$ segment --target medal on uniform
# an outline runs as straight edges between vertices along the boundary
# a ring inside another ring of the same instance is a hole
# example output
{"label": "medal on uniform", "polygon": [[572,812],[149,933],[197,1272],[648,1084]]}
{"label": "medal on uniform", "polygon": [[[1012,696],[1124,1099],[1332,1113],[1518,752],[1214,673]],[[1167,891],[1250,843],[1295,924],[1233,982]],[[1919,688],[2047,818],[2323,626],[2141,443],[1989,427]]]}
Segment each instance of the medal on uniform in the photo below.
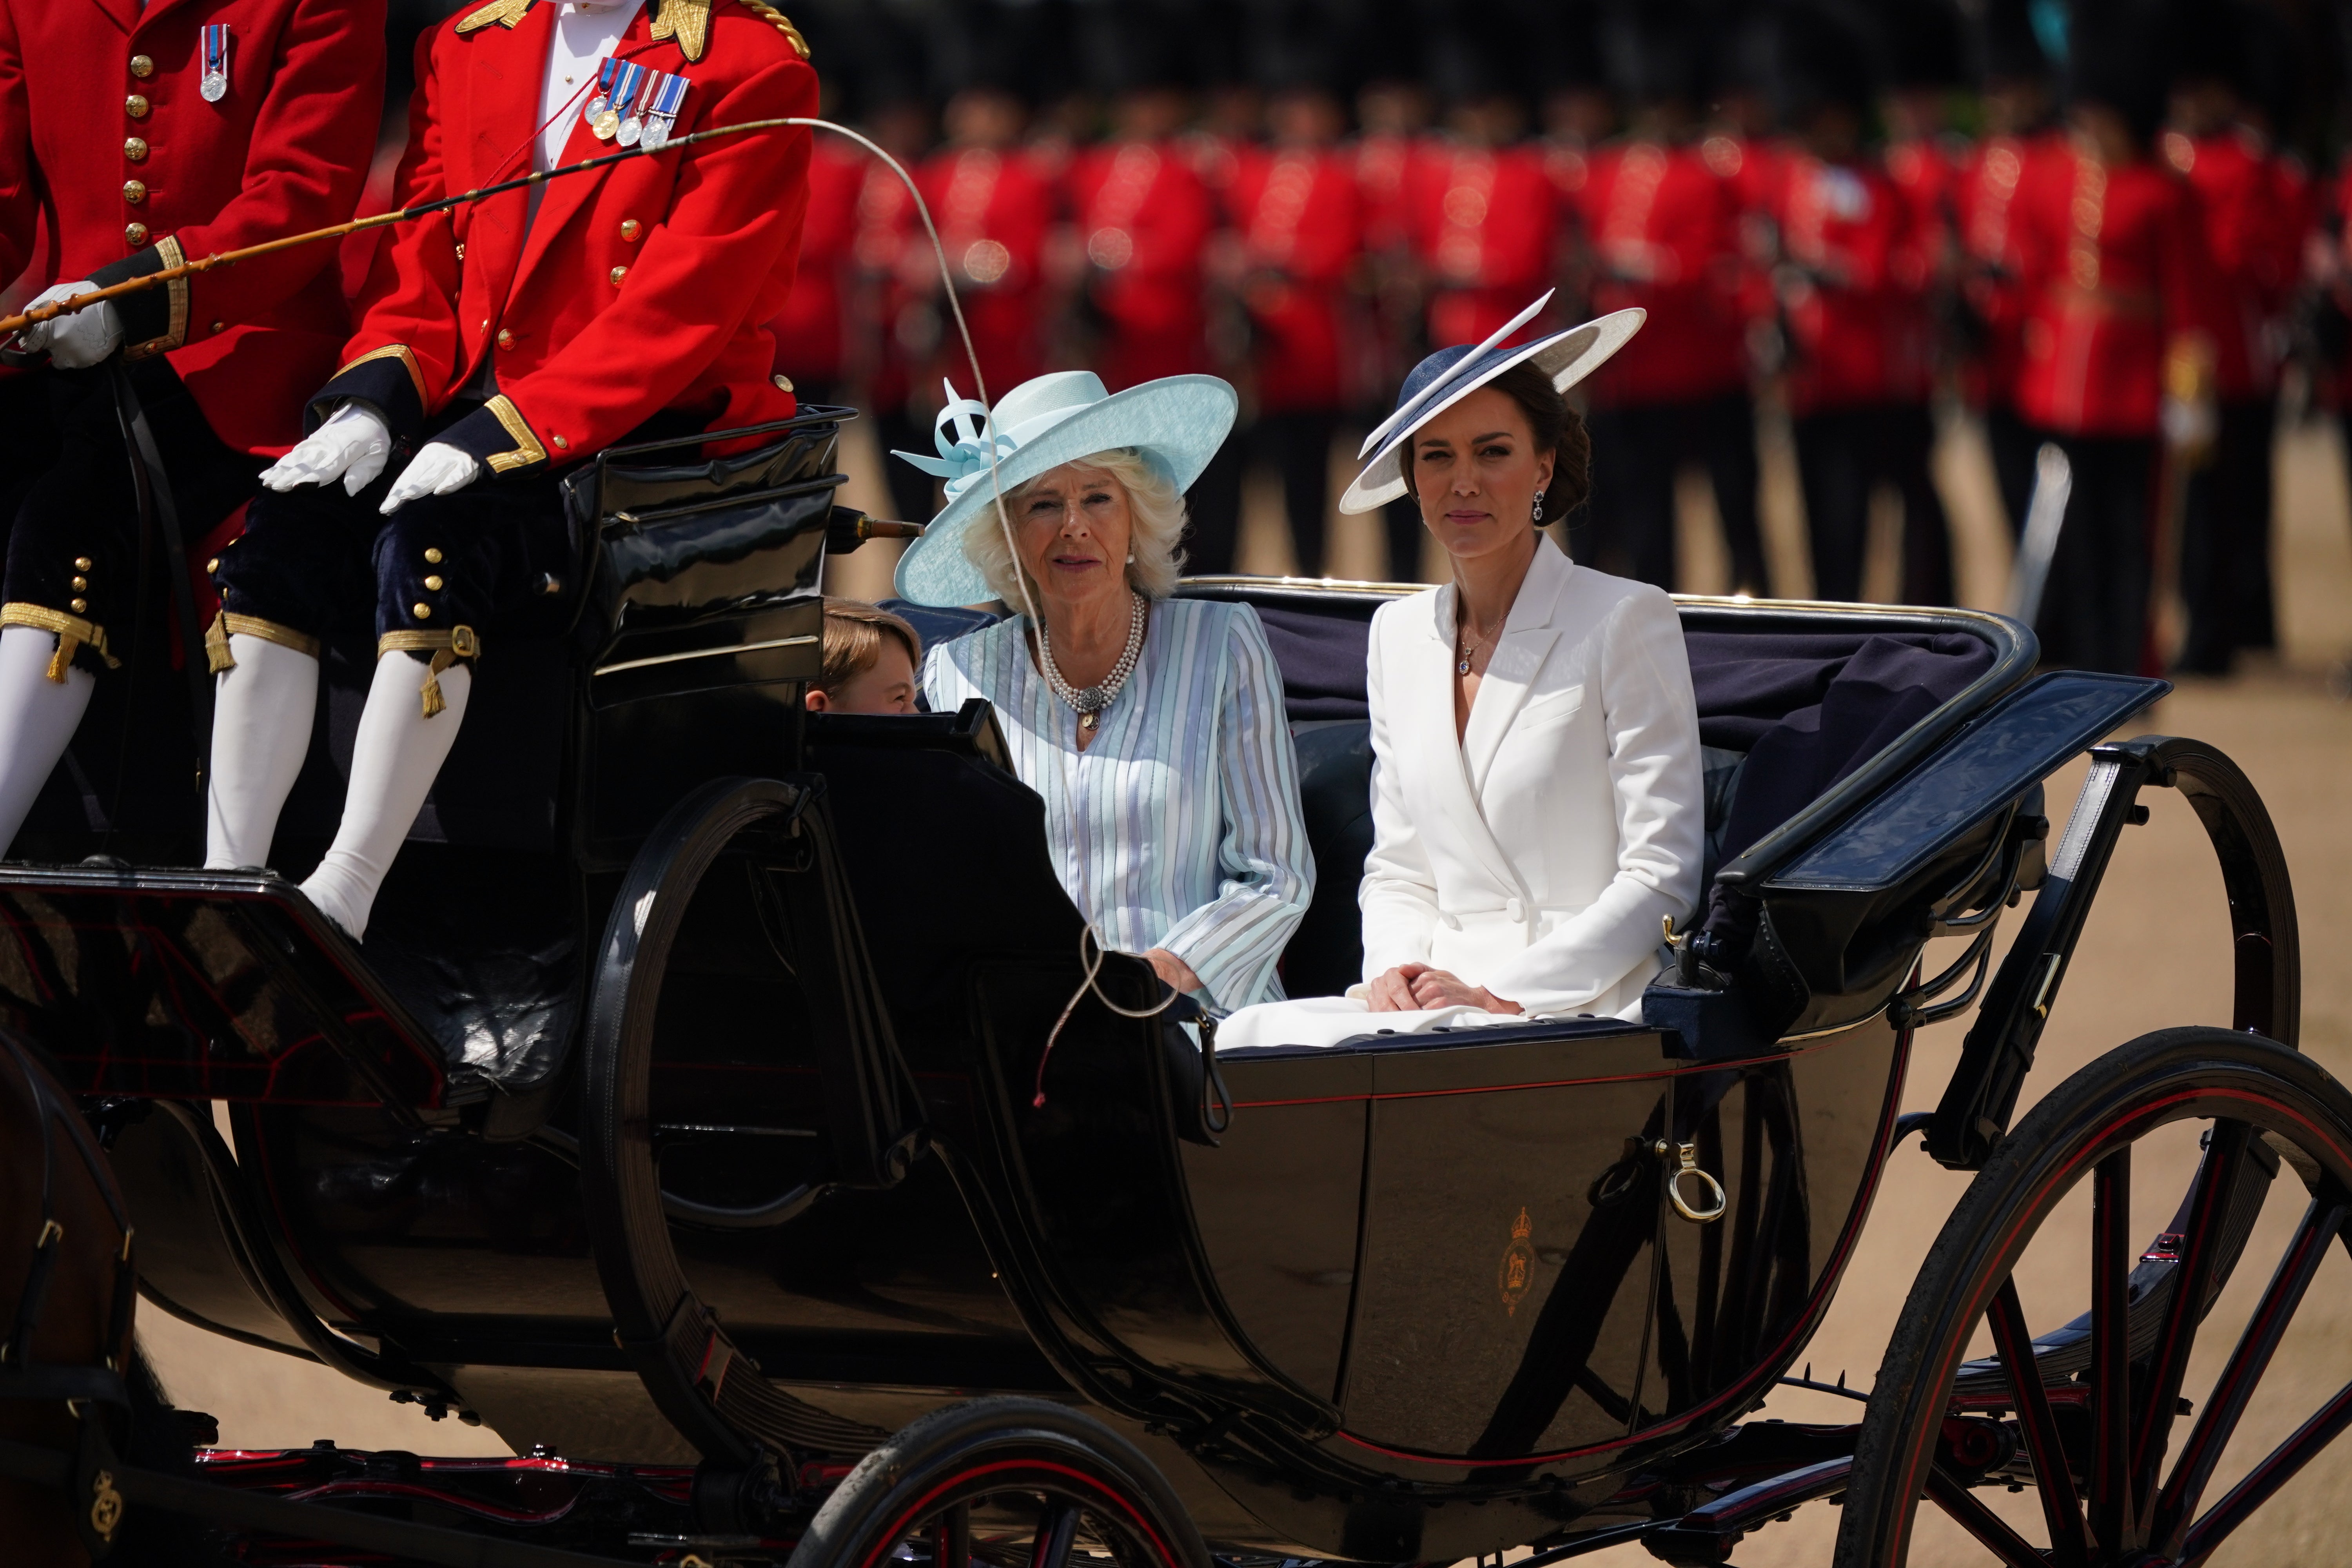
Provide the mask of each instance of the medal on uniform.
{"label": "medal on uniform", "polygon": [[632,63],[625,67],[617,83],[614,98],[614,110],[624,111],[616,129],[614,140],[623,147],[635,147],[641,138],[644,127],[640,102],[650,84],[648,68]]}
{"label": "medal on uniform", "polygon": [[205,101],[216,103],[226,97],[229,88],[228,68],[229,26],[226,25],[206,25],[201,28],[202,68],[199,91]]}
{"label": "medal on uniform", "polygon": [[689,85],[688,81],[681,76],[658,73],[646,116],[641,142],[647,148],[660,148],[668,140]]}
{"label": "medal on uniform", "polygon": [[591,116],[591,130],[599,140],[611,141],[615,139],[639,80],[646,68],[636,65],[614,62],[617,66],[612,87],[602,109]]}
{"label": "medal on uniform", "polygon": [[601,140],[606,134],[597,127],[610,109],[610,91],[619,63],[615,58],[607,57],[599,62],[596,91],[583,111],[583,120]]}

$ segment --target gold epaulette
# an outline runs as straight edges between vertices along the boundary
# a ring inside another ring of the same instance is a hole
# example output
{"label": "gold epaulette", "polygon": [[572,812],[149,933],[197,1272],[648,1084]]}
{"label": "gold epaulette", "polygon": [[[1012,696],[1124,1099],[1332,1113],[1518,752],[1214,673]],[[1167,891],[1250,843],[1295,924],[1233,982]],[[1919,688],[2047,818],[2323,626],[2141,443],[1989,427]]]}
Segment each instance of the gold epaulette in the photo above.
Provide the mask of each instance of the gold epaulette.
{"label": "gold epaulette", "polygon": [[777,27],[788,39],[803,60],[811,58],[811,51],[804,37],[790,19],[782,13],[761,0],[740,0],[745,7]]}
{"label": "gold epaulette", "polygon": [[535,0],[489,0],[489,2],[466,16],[456,26],[456,32],[462,35],[494,23],[511,29],[520,24]]}

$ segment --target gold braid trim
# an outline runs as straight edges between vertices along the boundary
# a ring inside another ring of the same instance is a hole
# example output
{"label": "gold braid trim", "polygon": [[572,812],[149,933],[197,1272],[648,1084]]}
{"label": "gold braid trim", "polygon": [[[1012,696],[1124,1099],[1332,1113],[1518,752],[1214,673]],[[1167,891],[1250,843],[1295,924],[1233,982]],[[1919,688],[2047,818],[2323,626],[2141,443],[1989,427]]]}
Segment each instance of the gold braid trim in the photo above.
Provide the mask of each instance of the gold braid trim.
{"label": "gold braid trim", "polygon": [[804,37],[785,15],[760,0],[741,0],[747,9],[776,26],[793,45],[802,59],[805,61],[811,58],[811,51]]}
{"label": "gold braid trim", "polygon": [[261,618],[231,613],[222,609],[208,627],[205,637],[209,672],[218,675],[237,667],[228,639],[233,634],[252,637],[278,645],[317,659],[320,655],[320,641],[293,629]]}
{"label": "gold braid trim", "polygon": [[687,62],[699,62],[707,49],[711,0],[659,0],[659,14],[650,28],[649,37],[656,41],[675,37]]}
{"label": "gold braid trim", "polygon": [[490,455],[486,460],[492,471],[502,472],[547,460],[547,452],[518,409],[505,395],[492,396],[484,405],[517,443],[516,448],[509,452]]}
{"label": "gold braid trim", "polygon": [[95,623],[30,603],[14,602],[0,605],[0,626],[24,626],[53,633],[60,639],[45,674],[51,682],[64,684],[74,657],[80,647],[87,645],[99,653],[110,668],[120,668],[120,661],[110,655],[105,630]]}
{"label": "gold braid trim", "polygon": [[456,33],[463,35],[493,23],[511,29],[523,20],[534,0],[491,0],[488,4],[468,14],[456,25]]}
{"label": "gold braid trim", "polygon": [[[168,303],[168,321],[164,333],[141,343],[126,346],[122,353],[127,363],[184,346],[190,309],[188,279],[184,277],[171,280],[164,286]],[[175,237],[166,236],[153,243],[163,270],[185,265],[184,251]]]}
{"label": "gold braid trim", "polygon": [[394,652],[430,652],[432,656],[420,691],[423,717],[428,720],[445,710],[446,701],[438,680],[441,674],[460,660],[471,660],[479,655],[479,638],[471,627],[460,625],[446,632],[410,630],[387,633],[379,637],[378,658]]}
{"label": "gold braid trim", "polygon": [[368,352],[343,364],[336,373],[337,377],[362,364],[384,358],[397,358],[410,375],[422,406],[429,406],[431,402],[419,364],[413,351],[406,344],[391,344]]}

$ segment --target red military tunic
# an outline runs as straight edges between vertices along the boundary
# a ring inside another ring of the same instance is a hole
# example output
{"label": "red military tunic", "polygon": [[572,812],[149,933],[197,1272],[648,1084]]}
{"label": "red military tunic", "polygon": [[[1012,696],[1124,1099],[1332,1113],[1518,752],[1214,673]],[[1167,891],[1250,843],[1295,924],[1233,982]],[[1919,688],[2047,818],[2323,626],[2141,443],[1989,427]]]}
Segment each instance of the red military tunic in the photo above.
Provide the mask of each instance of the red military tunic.
{"label": "red military tunic", "polygon": [[853,357],[864,379],[869,402],[877,411],[905,407],[913,390],[907,317],[921,310],[909,281],[936,274],[927,238],[918,247],[919,226],[914,200],[895,173],[876,159],[868,163],[858,191],[853,253],[860,297],[858,328],[865,341],[853,346]]}
{"label": "red military tunic", "polygon": [[1933,364],[1916,299],[1927,282],[1909,205],[1884,168],[1872,163],[1832,163],[1793,151],[1782,161],[1769,203],[1784,260],[1796,269],[1781,293],[1791,336],[1790,405],[1797,414],[1919,400],[1927,395]]}
{"label": "red military tunic", "polygon": [[[939,229],[992,400],[1044,371],[1044,255],[1056,205],[1052,184],[1030,156],[1019,149],[971,148],[944,150],[924,163],[918,179]],[[942,374],[971,396],[969,363],[942,301],[939,363]],[[927,242],[919,242],[920,261],[935,289],[937,268]]]}
{"label": "red military tunic", "polygon": [[1107,142],[1087,149],[1073,160],[1067,180],[1087,258],[1095,269],[1094,300],[1106,323],[1097,370],[1113,391],[1155,378],[1208,370],[1202,253],[1216,223],[1213,203],[1184,147],[1175,142]]}
{"label": "red military tunic", "polygon": [[793,286],[783,311],[771,326],[776,351],[775,371],[798,383],[821,384],[837,393],[850,368],[850,293],[853,256],[857,232],[857,206],[871,156],[829,134],[815,139],[810,162],[808,206]]}
{"label": "red military tunic", "polygon": [[1738,391],[1746,383],[1738,193],[1732,181],[1713,167],[1699,148],[1630,140],[1602,147],[1590,156],[1588,174],[1574,200],[1593,267],[1591,308],[1597,314],[1639,306],[1650,312],[1643,330],[1594,379],[1591,395],[1597,406],[1648,405],[1700,400]]}
{"label": "red military tunic", "polygon": [[2073,435],[2152,437],[2158,433],[2164,357],[2170,341],[2206,325],[2200,301],[2211,297],[2211,273],[2198,230],[2194,195],[2170,168],[2147,160],[2112,168],[2071,148],[2053,158],[2046,175],[2021,185],[2014,212],[2025,297],[2017,408],[2034,426]]}
{"label": "red military tunic", "polygon": [[2284,321],[2301,278],[2301,239],[2305,229],[2301,183],[2295,172],[2252,132],[2241,130],[2194,139],[2177,132],[2165,134],[2160,146],[2167,161],[2186,176],[2197,197],[2201,233],[2221,288],[2206,310],[2216,353],[2216,393],[2223,402],[2248,401],[2274,393],[2285,335]]}
{"label": "red military tunic", "polygon": [[1251,320],[1258,406],[1268,412],[1328,411],[1342,408],[1349,394],[1346,287],[1363,242],[1363,210],[1351,158],[1336,149],[1287,147],[1245,150],[1240,156],[1229,193],[1246,266],[1242,299]]}
{"label": "red military tunic", "polygon": [[[349,219],[361,195],[382,110],[383,0],[152,0],[143,12],[138,0],[0,0],[0,277],[43,263],[46,281],[116,280]],[[333,244],[315,244],[251,259],[117,300],[130,356],[164,353],[224,444],[254,454],[281,454],[299,437],[301,403],[331,372],[347,328]],[[228,91],[215,103],[201,97],[201,31],[228,26]],[[48,237],[42,257],[33,254],[37,230]]]}
{"label": "red military tunic", "polygon": [[2021,192],[2068,156],[2063,137],[2047,133],[2032,137],[1995,136],[1978,143],[1958,168],[1953,184],[1953,206],[1963,295],[1983,331],[1983,340],[1961,369],[1961,390],[1979,406],[2011,407],[2022,359],[2022,325],[2026,298],[2022,284],[2022,258],[2014,216]]}
{"label": "red military tunic", "polygon": [[[415,429],[493,367],[499,390],[488,405],[436,436],[504,473],[581,459],[617,441],[661,410],[683,409],[718,428],[789,417],[795,400],[775,379],[774,322],[786,307],[807,199],[811,133],[799,129],[747,134],[550,182],[535,216],[521,190],[407,226],[374,265],[342,370],[313,405],[348,395],[375,403],[396,430]],[[499,21],[495,5],[465,14],[420,38],[410,138],[398,183],[404,205],[488,184],[527,167],[556,6],[542,0],[514,21]],[[740,0],[715,0],[699,59],[688,59],[685,36],[653,38],[656,5],[637,13],[615,54],[691,83],[674,134],[757,119],[815,114],[818,85],[796,36],[774,11]],[[574,163],[612,150],[576,122],[561,162]]]}
{"label": "red military tunic", "polygon": [[1433,346],[1480,342],[1507,321],[1553,282],[1558,200],[1541,148],[1528,145],[1494,149],[1441,141],[1426,144],[1408,168],[1404,216],[1412,247],[1432,291],[1427,311],[1430,340]]}

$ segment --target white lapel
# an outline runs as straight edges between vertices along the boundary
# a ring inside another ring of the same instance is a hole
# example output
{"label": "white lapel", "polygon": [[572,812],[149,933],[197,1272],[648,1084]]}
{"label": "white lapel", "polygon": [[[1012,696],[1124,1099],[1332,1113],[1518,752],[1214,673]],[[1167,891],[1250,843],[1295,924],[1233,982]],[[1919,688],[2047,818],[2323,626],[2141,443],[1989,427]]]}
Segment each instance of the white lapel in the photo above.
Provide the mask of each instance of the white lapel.
{"label": "white lapel", "polygon": [[1507,894],[1519,887],[1508,857],[1486,823],[1465,763],[1464,750],[1454,733],[1454,589],[1449,584],[1432,596],[1412,627],[1400,658],[1384,660],[1383,685],[1398,764],[1412,777],[1426,777],[1438,822],[1417,824],[1425,838],[1452,840],[1454,853],[1475,861]]}
{"label": "white lapel", "polygon": [[1556,604],[1574,566],[1563,553],[1538,534],[1534,558],[1506,621],[1505,628],[1483,678],[1461,745],[1470,786],[1481,795],[1496,755],[1560,631],[1551,621]]}

